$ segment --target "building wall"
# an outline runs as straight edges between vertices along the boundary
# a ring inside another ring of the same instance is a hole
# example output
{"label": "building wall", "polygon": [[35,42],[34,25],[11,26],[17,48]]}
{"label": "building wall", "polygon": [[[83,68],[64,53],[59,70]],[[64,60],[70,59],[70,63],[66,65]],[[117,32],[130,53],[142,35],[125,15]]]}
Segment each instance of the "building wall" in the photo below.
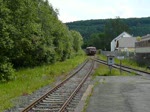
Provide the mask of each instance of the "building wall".
{"label": "building wall", "polygon": [[113,41],[111,41],[111,51],[115,51],[115,47],[116,43],[113,39]]}
{"label": "building wall", "polygon": [[139,64],[142,64],[150,66],[150,35],[145,35],[147,36],[143,36],[143,39],[142,37],[140,41],[135,43],[135,47],[136,59],[138,63],[139,61]]}
{"label": "building wall", "polygon": [[126,32],[124,32],[122,33],[111,41],[111,51],[115,51],[117,42],[119,39],[127,37],[133,37],[131,35]]}
{"label": "building wall", "polygon": [[135,51],[137,53],[150,53],[150,47],[143,47],[139,48],[136,48]]}
{"label": "building wall", "polygon": [[146,37],[144,35],[144,39],[143,37],[142,40],[135,43],[135,49],[136,53],[150,53],[150,36]]}

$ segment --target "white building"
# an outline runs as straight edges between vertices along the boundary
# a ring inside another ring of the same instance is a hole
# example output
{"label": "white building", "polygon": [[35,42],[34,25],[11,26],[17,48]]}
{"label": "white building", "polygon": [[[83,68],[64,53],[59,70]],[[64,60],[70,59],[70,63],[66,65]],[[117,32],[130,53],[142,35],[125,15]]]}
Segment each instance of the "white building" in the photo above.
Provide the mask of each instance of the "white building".
{"label": "white building", "polygon": [[135,38],[131,35],[126,32],[124,32],[122,33],[111,41],[111,51],[120,50],[125,50],[125,51],[129,49],[134,49],[135,47],[136,38]]}

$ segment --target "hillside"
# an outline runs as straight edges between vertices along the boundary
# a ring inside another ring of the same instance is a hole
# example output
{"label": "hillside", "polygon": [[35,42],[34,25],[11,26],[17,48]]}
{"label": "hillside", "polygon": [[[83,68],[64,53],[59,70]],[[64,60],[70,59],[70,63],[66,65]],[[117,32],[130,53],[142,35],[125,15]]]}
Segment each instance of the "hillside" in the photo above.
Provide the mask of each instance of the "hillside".
{"label": "hillside", "polygon": [[[95,33],[99,33],[104,31],[104,27],[108,20],[109,22],[109,19],[108,19],[99,19],[95,20],[92,20],[78,21],[67,23],[65,24],[68,26],[70,30],[75,30],[79,31],[84,38],[84,40],[88,39],[91,35],[91,34]],[[122,21],[129,26],[130,31],[128,33],[132,34],[134,36],[142,36],[147,34],[150,33],[150,17],[145,17],[147,18],[131,18],[125,19],[121,18]]]}

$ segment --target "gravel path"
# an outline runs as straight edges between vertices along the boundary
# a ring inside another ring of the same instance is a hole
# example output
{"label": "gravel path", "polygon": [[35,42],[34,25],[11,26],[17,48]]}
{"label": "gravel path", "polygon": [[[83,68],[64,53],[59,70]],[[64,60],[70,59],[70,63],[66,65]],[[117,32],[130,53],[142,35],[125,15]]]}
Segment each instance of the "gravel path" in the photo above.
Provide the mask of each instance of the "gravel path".
{"label": "gravel path", "polygon": [[150,112],[150,79],[142,76],[124,76],[126,77],[118,76],[111,76],[107,77],[103,76],[99,76],[101,77],[96,77],[94,81],[99,82],[99,85],[95,87],[92,95],[90,99],[90,103],[89,104],[86,112]]}

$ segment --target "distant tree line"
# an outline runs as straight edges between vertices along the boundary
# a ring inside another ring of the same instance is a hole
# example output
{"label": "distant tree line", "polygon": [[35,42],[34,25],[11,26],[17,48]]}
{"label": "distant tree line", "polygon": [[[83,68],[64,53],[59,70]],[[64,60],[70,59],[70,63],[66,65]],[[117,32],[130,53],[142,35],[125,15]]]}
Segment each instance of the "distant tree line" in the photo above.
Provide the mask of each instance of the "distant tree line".
{"label": "distant tree line", "polygon": [[84,45],[85,47],[88,46],[94,46],[98,49],[106,50],[110,50],[110,44],[114,37],[116,37],[124,31],[128,31],[127,32],[129,31],[129,27],[118,17],[116,19],[112,19],[108,20],[104,27],[103,31],[104,30],[105,31],[98,33],[93,33],[88,40],[86,40]]}
{"label": "distant tree line", "polygon": [[94,45],[99,48],[109,50],[110,48],[110,40],[111,40],[117,36],[124,31],[125,31],[132,35],[136,37],[137,36],[142,36],[150,33],[150,17],[144,18],[134,18],[124,19],[117,17],[114,19],[102,19],[92,20],[78,21],[67,23],[66,24],[69,28],[80,32],[83,37],[84,41],[84,43],[83,48],[84,48],[89,45]]}
{"label": "distant tree line", "polygon": [[10,80],[14,72],[14,68],[25,67],[31,67],[43,64],[49,64],[54,63],[57,61],[63,61],[68,58],[70,58],[76,55],[80,50],[83,43],[82,37],[79,32],[73,30],[69,30],[67,26],[60,21],[58,19],[58,11],[54,9],[53,8],[48,2],[48,0],[0,0],[0,80]]}

